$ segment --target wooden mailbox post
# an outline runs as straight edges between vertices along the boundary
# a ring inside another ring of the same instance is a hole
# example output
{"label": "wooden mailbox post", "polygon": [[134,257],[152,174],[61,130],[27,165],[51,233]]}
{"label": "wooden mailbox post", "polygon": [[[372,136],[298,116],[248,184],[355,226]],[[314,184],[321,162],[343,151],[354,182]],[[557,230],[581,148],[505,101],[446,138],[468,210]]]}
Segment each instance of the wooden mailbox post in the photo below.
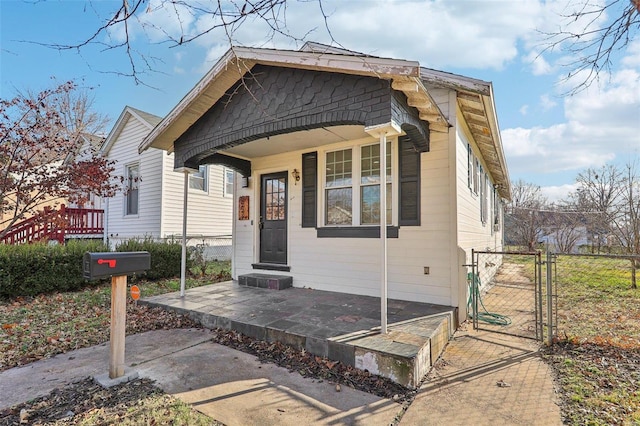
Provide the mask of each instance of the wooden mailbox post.
{"label": "wooden mailbox post", "polygon": [[142,272],[150,269],[150,254],[145,251],[142,252],[119,252],[85,253],[83,260],[83,272],[84,278],[91,279],[111,277],[111,314],[110,337],[109,378],[115,379],[124,375],[125,336],[126,322],[126,303],[127,275]]}

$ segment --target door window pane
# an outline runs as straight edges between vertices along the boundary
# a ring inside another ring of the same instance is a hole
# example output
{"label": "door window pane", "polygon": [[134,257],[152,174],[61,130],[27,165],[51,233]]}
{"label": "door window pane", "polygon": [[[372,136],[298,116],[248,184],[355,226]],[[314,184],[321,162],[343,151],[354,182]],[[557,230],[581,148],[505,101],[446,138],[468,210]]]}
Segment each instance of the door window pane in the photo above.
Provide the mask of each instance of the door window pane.
{"label": "door window pane", "polygon": [[265,200],[266,204],[265,215],[265,220],[285,220],[286,212],[285,208],[286,194],[285,178],[278,178],[276,179],[267,179],[266,184],[266,189]]}

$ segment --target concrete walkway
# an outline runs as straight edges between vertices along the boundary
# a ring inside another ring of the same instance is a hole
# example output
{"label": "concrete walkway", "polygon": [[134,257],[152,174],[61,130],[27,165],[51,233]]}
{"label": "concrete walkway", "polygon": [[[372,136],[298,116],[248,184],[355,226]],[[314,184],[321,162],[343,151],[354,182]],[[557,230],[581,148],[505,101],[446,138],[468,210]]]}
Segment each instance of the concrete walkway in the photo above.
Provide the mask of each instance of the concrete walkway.
{"label": "concrete walkway", "polygon": [[[228,425],[297,425],[301,424],[334,425],[350,424],[391,425],[403,411],[400,404],[343,386],[339,393],[333,384],[303,377],[272,364],[262,364],[253,356],[213,343],[209,331],[198,329],[154,331],[126,337],[126,364],[141,376],[156,380],[160,387],[210,416]],[[416,398],[403,415],[399,425],[561,425],[561,420],[550,369],[537,355],[537,346],[530,340],[488,332],[469,331],[464,324],[457,332],[425,382]],[[49,393],[53,389],[86,377],[105,373],[108,368],[108,346],[104,344],[71,352],[0,373],[0,410]]]}
{"label": "concrete walkway", "polygon": [[417,396],[402,418],[401,425],[562,425],[561,417],[551,369],[539,356],[537,344],[533,340],[487,331],[473,331],[470,324],[465,323],[455,334],[443,354],[427,377]]}
{"label": "concrete walkway", "polygon": [[[334,384],[304,378],[296,372],[290,374],[286,369],[270,364],[262,364],[253,356],[213,343],[209,331],[197,329],[154,331],[126,337],[126,364],[141,376],[153,379],[167,392],[191,404],[198,410],[227,425],[246,425],[353,424],[382,425],[391,423],[400,410],[400,404],[343,386],[338,393]],[[0,373],[0,410],[49,393],[53,389],[86,377],[105,373],[108,369],[108,345],[102,345],[70,352]]]}

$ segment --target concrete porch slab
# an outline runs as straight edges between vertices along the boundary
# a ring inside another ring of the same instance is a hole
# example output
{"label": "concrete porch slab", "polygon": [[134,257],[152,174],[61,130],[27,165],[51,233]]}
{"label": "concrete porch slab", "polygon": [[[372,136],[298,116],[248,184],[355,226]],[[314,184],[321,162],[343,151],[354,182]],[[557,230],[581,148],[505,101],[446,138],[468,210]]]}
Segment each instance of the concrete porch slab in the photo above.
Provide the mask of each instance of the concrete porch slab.
{"label": "concrete porch slab", "polygon": [[177,292],[142,299],[139,303],[166,308],[186,315],[208,328],[231,329],[260,340],[278,341],[312,353],[387,377],[407,387],[415,387],[437,359],[455,328],[455,308],[438,305],[389,299],[388,322],[388,334],[380,335],[380,298],[291,287],[284,292],[273,291],[266,288],[240,286],[236,282],[228,281],[187,290],[184,299]]}

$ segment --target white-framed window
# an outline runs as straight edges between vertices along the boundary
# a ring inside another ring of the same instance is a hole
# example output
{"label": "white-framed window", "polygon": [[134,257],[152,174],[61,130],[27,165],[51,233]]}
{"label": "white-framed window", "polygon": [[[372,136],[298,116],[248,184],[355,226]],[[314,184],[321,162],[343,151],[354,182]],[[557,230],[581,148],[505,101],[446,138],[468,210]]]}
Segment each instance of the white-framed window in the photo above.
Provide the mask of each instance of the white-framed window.
{"label": "white-framed window", "polygon": [[192,190],[207,192],[208,188],[207,186],[208,176],[208,167],[205,165],[200,165],[198,171],[199,172],[189,174],[189,188]]}
{"label": "white-framed window", "polygon": [[[325,162],[323,181],[324,185],[324,224],[328,226],[345,226],[376,225],[380,223],[380,146],[377,142],[344,149],[325,152],[324,158]],[[387,181],[386,200],[386,220],[388,224],[392,224],[393,216],[393,182],[394,158],[392,149],[393,143],[387,141],[386,169]]]}
{"label": "white-framed window", "polygon": [[126,186],[125,203],[125,215],[138,215],[139,203],[139,184],[140,178],[139,167],[139,163],[125,165]]}
{"label": "white-framed window", "polygon": [[500,231],[500,217],[502,209],[500,196],[494,186],[493,195],[494,193],[493,204],[493,228],[495,232]]}
{"label": "white-framed window", "polygon": [[233,197],[234,178],[235,174],[234,170],[228,168],[224,168],[223,173],[223,177],[224,181],[223,184],[223,197]]}
{"label": "white-framed window", "polygon": [[480,178],[481,168],[480,163],[478,159],[474,157],[473,164],[473,190],[474,194],[478,194],[480,186]]}
{"label": "white-framed window", "polygon": [[473,189],[473,178],[474,168],[473,164],[474,162],[474,158],[471,146],[468,142],[467,145],[467,152],[468,156],[467,160],[468,174],[468,185],[469,189]]}
{"label": "white-framed window", "polygon": [[488,203],[487,201],[489,180],[488,176],[484,171],[480,165],[480,192],[479,196],[480,200],[480,216],[482,224],[485,225],[487,221],[488,213],[487,205]]}

